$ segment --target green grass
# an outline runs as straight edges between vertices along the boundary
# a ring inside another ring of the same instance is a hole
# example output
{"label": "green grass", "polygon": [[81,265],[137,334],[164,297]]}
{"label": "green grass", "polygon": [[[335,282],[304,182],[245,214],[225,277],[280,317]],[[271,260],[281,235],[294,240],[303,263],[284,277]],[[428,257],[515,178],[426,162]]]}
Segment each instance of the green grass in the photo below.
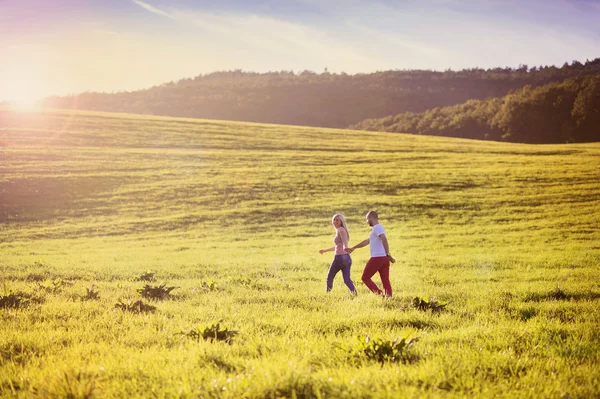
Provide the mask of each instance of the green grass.
{"label": "green grass", "polygon": [[[8,397],[430,397],[596,397],[600,391],[600,144],[535,146],[368,132],[84,112],[49,111],[35,114],[18,114],[0,110],[0,276],[6,288],[0,294],[0,351],[0,397]],[[368,258],[368,248],[354,251],[352,274],[360,295],[351,297],[338,274],[332,293],[325,295],[325,278],[331,255],[318,255],[318,249],[332,246],[331,216],[338,211],[345,214],[353,244],[369,236],[364,216],[369,209],[378,209],[397,263],[390,270],[394,297],[386,300],[368,293],[359,276]],[[411,348],[395,357],[368,357],[357,336],[392,347],[394,339],[416,338]],[[220,328],[237,332],[228,341],[193,339],[221,319]],[[177,287],[161,300],[145,299],[138,293],[147,285]],[[414,296],[447,304],[439,313],[412,307]],[[127,311],[138,300],[142,303],[141,311]]]}

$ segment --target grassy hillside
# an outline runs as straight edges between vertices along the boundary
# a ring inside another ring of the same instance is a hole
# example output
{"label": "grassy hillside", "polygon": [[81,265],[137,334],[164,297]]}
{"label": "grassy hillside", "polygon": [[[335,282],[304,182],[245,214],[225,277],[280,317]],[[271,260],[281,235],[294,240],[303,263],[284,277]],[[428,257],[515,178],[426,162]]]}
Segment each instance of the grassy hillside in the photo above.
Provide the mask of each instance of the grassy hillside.
{"label": "grassy hillside", "polygon": [[[81,397],[353,397],[591,397],[600,392],[600,268],[600,144],[535,146],[383,133],[65,111],[24,114],[0,111],[0,274],[4,288],[0,296],[0,397]],[[325,278],[331,255],[318,255],[318,249],[331,246],[333,231],[329,220],[336,211],[346,215],[353,245],[370,233],[363,216],[371,208],[379,211],[397,262],[390,271],[394,297],[386,300],[369,294],[359,279],[369,251],[361,248],[353,254],[352,278],[358,283],[359,297],[350,297],[338,274],[332,293],[325,295]],[[356,339],[367,335],[391,343],[395,338],[418,337],[413,347],[380,364]],[[215,320],[237,333],[229,343],[194,339],[194,334]],[[162,283],[176,287],[165,300],[144,299],[136,290]],[[436,313],[412,307],[414,296],[447,302],[446,308]],[[157,308],[154,312],[135,313],[116,307],[140,300]]]}

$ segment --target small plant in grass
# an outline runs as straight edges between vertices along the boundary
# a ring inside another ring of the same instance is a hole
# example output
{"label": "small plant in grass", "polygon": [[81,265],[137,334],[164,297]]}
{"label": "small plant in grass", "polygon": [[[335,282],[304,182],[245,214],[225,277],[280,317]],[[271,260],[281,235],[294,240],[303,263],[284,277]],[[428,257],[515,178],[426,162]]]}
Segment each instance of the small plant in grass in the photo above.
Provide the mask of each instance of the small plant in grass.
{"label": "small plant in grass", "polygon": [[557,286],[551,293],[549,293],[548,297],[552,299],[559,300],[564,300],[569,298],[569,297],[561,288]]}
{"label": "small plant in grass", "polygon": [[31,303],[32,299],[32,295],[21,292],[15,292],[10,289],[5,282],[3,286],[3,291],[0,297],[0,308],[23,308],[27,306]]}
{"label": "small plant in grass", "polygon": [[89,300],[98,300],[100,299],[99,295],[99,291],[94,288],[94,286],[90,287],[92,288],[86,288],[86,294],[80,297],[82,301]]}
{"label": "small plant in grass", "polygon": [[233,283],[238,284],[244,286],[249,286],[252,282],[252,280],[250,278],[246,277],[242,277],[235,279],[231,277],[230,278],[230,279]]}
{"label": "small plant in grass", "polygon": [[230,344],[234,336],[237,335],[237,331],[231,330],[221,325],[222,319],[217,322],[214,322],[209,325],[201,326],[196,326],[188,330],[183,330],[175,334],[178,335],[185,336],[194,340],[198,341],[201,339],[211,341],[223,341]]}
{"label": "small plant in grass", "polygon": [[134,279],[137,281],[155,282],[155,276],[156,272],[148,271],[146,271],[139,276]]}
{"label": "small plant in grass", "polygon": [[53,280],[47,279],[42,282],[38,282],[38,288],[48,293],[56,294],[57,293],[61,291],[68,283],[60,277]]}
{"label": "small plant in grass", "polygon": [[201,281],[200,286],[201,289],[205,291],[215,291],[217,290],[217,286],[215,281],[211,279],[212,280],[206,281]]}
{"label": "small plant in grass", "polygon": [[159,299],[161,300],[166,298],[170,295],[171,291],[179,287],[174,286],[168,287],[166,286],[166,282],[157,286],[153,286],[148,284],[136,291],[144,297],[150,299]]}
{"label": "small plant in grass", "polygon": [[236,278],[236,279],[229,277],[229,280],[232,284],[239,285],[255,290],[260,291],[267,290],[271,287],[258,281],[247,277]]}
{"label": "small plant in grass", "polygon": [[437,301],[434,297],[427,301],[419,297],[415,297],[412,301],[412,306],[417,309],[423,311],[431,310],[433,312],[439,312],[445,309],[448,303]]}
{"label": "small plant in grass", "polygon": [[156,307],[149,304],[147,304],[140,300],[136,301],[132,303],[130,301],[124,302],[121,300],[115,304],[115,308],[120,310],[135,313],[151,313],[156,311]]}
{"label": "small plant in grass", "polygon": [[374,339],[368,336],[357,336],[359,343],[358,347],[348,347],[342,344],[336,344],[335,347],[349,353],[352,356],[361,359],[378,362],[382,365],[385,363],[410,362],[416,360],[416,356],[409,352],[410,350],[418,340],[418,338],[409,338],[409,335],[402,338],[397,338],[393,340],[387,340],[379,338]]}

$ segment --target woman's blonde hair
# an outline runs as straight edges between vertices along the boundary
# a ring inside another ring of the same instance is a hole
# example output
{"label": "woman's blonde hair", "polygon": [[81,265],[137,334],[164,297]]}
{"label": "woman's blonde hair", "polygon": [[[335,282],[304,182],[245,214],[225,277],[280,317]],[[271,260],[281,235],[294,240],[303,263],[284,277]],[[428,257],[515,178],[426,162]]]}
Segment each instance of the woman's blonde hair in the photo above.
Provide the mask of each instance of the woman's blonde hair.
{"label": "woman's blonde hair", "polygon": [[332,221],[337,217],[341,222],[341,226],[345,229],[348,236],[348,242],[350,238],[350,236],[349,231],[345,221],[344,215],[337,213],[332,217]]}

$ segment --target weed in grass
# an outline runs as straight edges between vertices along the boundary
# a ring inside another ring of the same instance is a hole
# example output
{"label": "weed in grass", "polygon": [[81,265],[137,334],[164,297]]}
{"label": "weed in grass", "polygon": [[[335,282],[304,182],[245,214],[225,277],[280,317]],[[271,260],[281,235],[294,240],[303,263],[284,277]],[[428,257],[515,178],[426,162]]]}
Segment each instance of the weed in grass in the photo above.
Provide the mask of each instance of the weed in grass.
{"label": "weed in grass", "polygon": [[246,277],[232,278],[234,277],[229,276],[228,279],[231,283],[238,285],[244,286],[248,286],[250,285],[252,281],[250,278]]}
{"label": "weed in grass", "polygon": [[155,286],[147,284],[143,287],[137,290],[143,297],[149,299],[162,300],[170,296],[171,291],[180,287],[173,286],[167,287],[165,283]]}
{"label": "weed in grass", "polygon": [[217,289],[217,285],[215,281],[211,279],[212,280],[206,281],[201,281],[200,285],[200,289],[206,291],[216,291]]}
{"label": "weed in grass", "polygon": [[379,338],[374,339],[368,336],[357,336],[359,343],[358,347],[349,347],[338,343],[334,345],[337,349],[343,350],[353,357],[363,360],[374,361],[381,364],[402,362],[409,363],[417,360],[417,356],[409,352],[410,350],[418,340],[418,338],[409,338],[410,333],[404,337],[391,340]]}
{"label": "weed in grass", "polygon": [[121,309],[119,310],[135,313],[151,313],[156,311],[156,307],[152,305],[144,303],[143,301],[139,300],[132,303],[130,301],[124,302],[121,300],[115,304],[115,309]]}
{"label": "weed in grass", "polygon": [[67,285],[73,285],[73,283],[65,281],[61,278],[57,278],[53,280],[47,279],[42,282],[38,282],[38,288],[48,293],[55,294],[61,291]]}
{"label": "weed in grass", "polygon": [[209,325],[203,326],[195,326],[188,330],[183,330],[175,334],[184,336],[197,341],[201,339],[211,341],[223,341],[230,344],[234,336],[239,332],[232,330],[227,329],[229,328],[221,326],[222,320],[217,321],[219,322],[214,322]]}
{"label": "weed in grass", "polygon": [[0,296],[0,309],[9,308],[23,308],[27,306],[31,303],[32,299],[32,295],[26,293],[20,292],[13,292],[5,282],[3,285],[3,292]]}
{"label": "weed in grass", "polygon": [[412,306],[417,309],[423,311],[431,310],[433,312],[439,312],[445,309],[448,303],[437,301],[434,297],[427,301],[419,297],[414,297],[412,301]]}
{"label": "weed in grass", "polygon": [[246,277],[234,278],[230,276],[228,279],[231,284],[245,287],[249,288],[253,290],[260,291],[268,290],[270,289],[269,285],[265,284],[253,279]]}
{"label": "weed in grass", "polygon": [[86,288],[86,294],[81,296],[81,300],[83,301],[90,300],[100,300],[99,291],[93,288],[95,287],[93,286],[90,288]]}
{"label": "weed in grass", "polygon": [[135,278],[135,281],[142,281],[149,282],[153,282],[157,279],[155,279],[156,272],[148,271],[145,272]]}

